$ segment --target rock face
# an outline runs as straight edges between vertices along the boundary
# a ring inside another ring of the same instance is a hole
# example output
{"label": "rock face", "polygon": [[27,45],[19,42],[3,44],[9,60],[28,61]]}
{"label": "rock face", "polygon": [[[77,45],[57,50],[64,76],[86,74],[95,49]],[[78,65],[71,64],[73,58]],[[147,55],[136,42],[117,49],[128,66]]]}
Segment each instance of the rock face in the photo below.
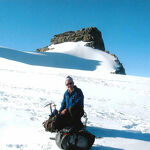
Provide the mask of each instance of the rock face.
{"label": "rock face", "polygon": [[81,41],[88,42],[87,45],[88,46],[94,48],[99,49],[104,51],[105,49],[104,43],[102,37],[101,32],[95,27],[92,27],[88,28],[84,28],[80,30],[75,31],[71,31],[65,32],[61,34],[55,35],[51,40],[51,45],[53,44],[57,44],[65,42],[76,42]]}
{"label": "rock face", "polygon": [[[91,48],[99,49],[103,51],[105,51],[105,48],[101,32],[95,27],[91,27],[87,28],[84,28],[80,30],[74,31],[70,31],[55,35],[54,36],[50,41],[50,45],[55,44],[57,44],[67,42],[75,42],[82,41],[87,42],[86,46],[93,47]],[[48,46],[46,46],[46,47],[38,49],[36,49],[36,51],[41,52],[47,51],[48,50]]]}
{"label": "rock face", "polygon": [[117,59],[114,61],[118,64],[118,68],[117,66],[115,73],[114,71],[114,74],[119,74],[126,75],[125,70],[122,64],[119,60],[117,56],[113,56]]}
{"label": "rock face", "polygon": [[48,46],[38,49],[35,50],[38,52],[44,52],[49,50]]}

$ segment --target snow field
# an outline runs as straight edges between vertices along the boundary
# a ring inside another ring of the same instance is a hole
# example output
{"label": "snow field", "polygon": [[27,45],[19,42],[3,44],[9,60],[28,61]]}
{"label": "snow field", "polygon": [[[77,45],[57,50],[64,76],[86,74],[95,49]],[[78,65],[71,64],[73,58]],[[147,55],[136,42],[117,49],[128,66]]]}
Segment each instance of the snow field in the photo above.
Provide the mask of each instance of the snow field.
{"label": "snow field", "polygon": [[[0,60],[0,131],[0,150],[50,150],[48,149],[56,150],[60,149],[56,146],[55,141],[51,141],[48,137],[56,135],[44,131],[42,124],[48,117],[50,111],[48,107],[44,108],[45,105],[52,101],[56,103],[58,109],[66,89],[64,82],[67,75],[71,75],[74,79],[75,84],[83,91],[85,98],[85,110],[88,115],[87,129],[98,137],[93,145],[92,150],[150,150],[150,116],[149,118],[150,110],[150,78],[137,77],[133,76],[113,75],[106,73],[99,72],[98,70],[93,71],[87,70],[82,70],[53,67],[41,66],[23,63],[23,61],[20,62],[2,57]],[[44,54],[36,53],[32,53],[38,56]],[[19,55],[23,58],[23,54]]]}

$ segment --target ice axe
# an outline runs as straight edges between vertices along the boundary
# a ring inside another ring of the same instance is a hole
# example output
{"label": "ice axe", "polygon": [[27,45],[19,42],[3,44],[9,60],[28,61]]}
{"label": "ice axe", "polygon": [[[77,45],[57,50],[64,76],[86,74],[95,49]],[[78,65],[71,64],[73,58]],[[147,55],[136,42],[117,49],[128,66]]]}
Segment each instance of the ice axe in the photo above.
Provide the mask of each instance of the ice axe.
{"label": "ice axe", "polygon": [[53,105],[56,111],[56,104],[53,104]]}
{"label": "ice axe", "polygon": [[44,108],[48,106],[50,106],[50,111],[52,116],[52,103],[50,103],[46,105],[45,104]]}

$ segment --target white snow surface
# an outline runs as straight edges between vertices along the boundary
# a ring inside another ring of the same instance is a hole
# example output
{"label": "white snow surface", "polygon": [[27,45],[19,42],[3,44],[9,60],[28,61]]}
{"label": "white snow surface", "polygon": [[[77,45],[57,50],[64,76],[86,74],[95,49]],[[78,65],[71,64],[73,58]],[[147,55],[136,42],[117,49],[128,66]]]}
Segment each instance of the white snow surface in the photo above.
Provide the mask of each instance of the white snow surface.
{"label": "white snow surface", "polygon": [[[50,102],[56,102],[58,110],[59,108],[66,88],[64,82],[67,75],[72,76],[76,85],[81,88],[84,94],[85,111],[87,112],[88,118],[87,129],[97,137],[91,150],[150,150],[150,82],[150,78],[138,77],[134,76],[109,74],[114,68],[112,66],[114,58],[103,52],[91,48],[85,49],[88,51],[89,55],[85,52],[84,47],[79,53],[79,49],[83,43],[76,43],[80,45],[76,47],[73,43],[68,43],[72,49],[68,49],[61,51],[62,45],[53,45],[55,48],[52,53],[40,53],[19,51],[0,47],[0,150],[59,150],[54,141],[48,138],[56,135],[45,131],[41,123],[47,119],[50,112],[48,107],[44,108],[44,106]],[[103,62],[104,73],[103,73],[99,62]]]}
{"label": "white snow surface", "polygon": [[[59,44],[57,44],[49,46],[49,48],[50,50],[46,52],[51,52],[56,53],[56,52],[65,54],[73,56],[84,59],[84,60],[88,60],[88,70],[90,70],[104,73],[108,73],[115,72],[115,71],[119,65],[119,64],[115,62],[116,58],[113,56],[101,50],[90,48],[92,47],[85,46],[87,42],[80,41],[78,42],[66,42]],[[93,64],[93,67],[89,68],[90,64],[92,66]],[[82,62],[81,60],[80,62]],[[95,69],[94,67],[95,65]]]}

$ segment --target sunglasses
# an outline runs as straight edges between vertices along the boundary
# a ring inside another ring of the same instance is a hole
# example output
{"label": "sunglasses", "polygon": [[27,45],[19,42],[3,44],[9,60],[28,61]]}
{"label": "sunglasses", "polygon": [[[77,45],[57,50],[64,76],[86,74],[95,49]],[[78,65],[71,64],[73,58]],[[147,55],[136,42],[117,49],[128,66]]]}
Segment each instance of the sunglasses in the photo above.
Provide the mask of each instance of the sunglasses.
{"label": "sunglasses", "polygon": [[71,85],[74,83],[72,82],[68,83],[67,82],[66,86]]}

